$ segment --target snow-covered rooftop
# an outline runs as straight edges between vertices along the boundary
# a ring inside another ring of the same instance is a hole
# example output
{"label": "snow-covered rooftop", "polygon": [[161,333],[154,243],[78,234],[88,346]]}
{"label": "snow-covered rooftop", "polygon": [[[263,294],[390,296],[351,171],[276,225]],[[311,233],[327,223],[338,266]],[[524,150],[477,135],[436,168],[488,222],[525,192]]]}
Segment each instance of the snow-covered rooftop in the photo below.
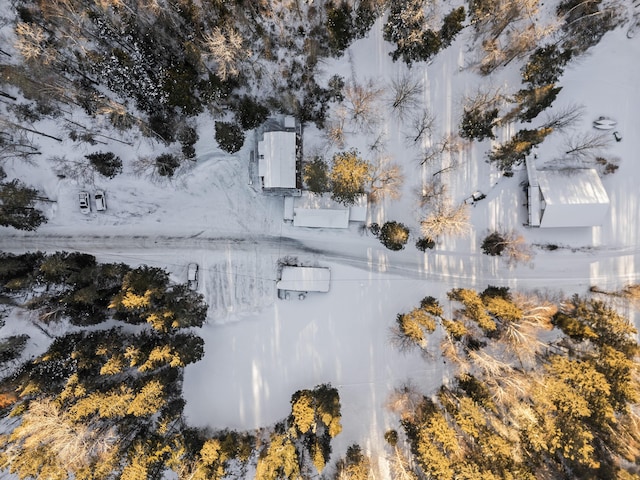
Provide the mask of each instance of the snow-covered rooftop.
{"label": "snow-covered rooftop", "polygon": [[[326,227],[331,228],[348,228],[348,222],[365,222],[367,218],[368,204],[367,194],[360,195],[354,204],[348,207],[332,199],[330,193],[318,195],[308,191],[304,191],[299,197],[285,197],[284,204],[284,220],[294,221],[294,226]],[[308,212],[312,210],[323,212]],[[323,223],[321,226],[316,223]]]}
{"label": "snow-covered rooftop", "polygon": [[559,170],[537,170],[538,181],[543,201],[543,210],[540,222],[540,227],[575,227],[596,226],[601,224],[609,209],[609,198],[597,172],[595,169],[563,169]]}
{"label": "snow-covered rooftop", "polygon": [[270,132],[265,132],[262,140],[258,142],[259,168],[259,176],[263,178],[263,188],[296,188],[296,136],[295,132],[283,131],[272,131]]}
{"label": "snow-covered rooftop", "polygon": [[338,209],[314,208],[294,208],[293,225],[297,227],[333,228],[348,228],[349,220],[349,208]]}
{"label": "snow-covered rooftop", "polygon": [[330,269],[325,267],[313,267],[285,266],[282,270],[281,278],[277,285],[277,289],[282,290],[298,291],[307,292],[311,291],[318,292],[328,292],[330,287]]}

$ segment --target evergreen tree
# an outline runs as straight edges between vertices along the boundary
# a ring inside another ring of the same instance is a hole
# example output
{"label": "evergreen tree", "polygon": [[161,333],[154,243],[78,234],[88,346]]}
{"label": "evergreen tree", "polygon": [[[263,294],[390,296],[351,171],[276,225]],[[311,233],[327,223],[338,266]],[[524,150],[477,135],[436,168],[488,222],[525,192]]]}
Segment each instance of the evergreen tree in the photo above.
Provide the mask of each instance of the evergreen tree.
{"label": "evergreen tree", "polygon": [[378,237],[381,243],[390,250],[395,251],[402,250],[408,241],[409,237],[409,229],[402,223],[393,221],[389,222],[385,222],[381,228]]}
{"label": "evergreen tree", "polygon": [[180,165],[180,159],[175,155],[167,153],[157,156],[155,162],[156,170],[160,176],[169,177],[173,177],[175,171]]}
{"label": "evergreen tree", "polygon": [[330,191],[329,167],[325,161],[320,157],[315,157],[310,162],[306,163],[303,169],[303,180],[311,192],[317,194],[321,194]]}
{"label": "evergreen tree", "polygon": [[215,139],[222,150],[231,154],[238,152],[243,146],[245,139],[245,135],[241,127],[237,124],[234,123],[215,121]]}
{"label": "evergreen tree", "polygon": [[573,53],[569,50],[563,50],[556,44],[552,44],[542,47],[538,47],[529,58],[528,62],[522,67],[522,79],[532,87],[540,87],[557,83],[563,72],[564,66],[568,63]]}
{"label": "evergreen tree", "polygon": [[496,108],[490,109],[486,111],[482,111],[480,107],[469,109],[465,108],[464,110],[460,128],[460,136],[464,138],[475,139],[481,141],[487,138],[495,139],[495,135],[493,132],[493,125],[498,116],[498,109]]}
{"label": "evergreen tree", "polygon": [[96,152],[84,156],[90,161],[91,164],[99,173],[108,178],[112,178],[122,172],[122,160],[111,152]]}
{"label": "evergreen tree", "polygon": [[552,132],[552,128],[541,128],[533,130],[524,129],[519,131],[507,142],[494,148],[489,155],[489,160],[497,165],[504,173],[512,173],[512,167],[522,163],[533,147],[539,144]]}
{"label": "evergreen tree", "polygon": [[256,128],[263,124],[268,117],[269,113],[269,109],[265,106],[261,104],[252,97],[245,95],[241,99],[237,108],[237,119],[243,130],[251,130]]}
{"label": "evergreen tree", "polygon": [[533,87],[526,90],[521,90],[515,94],[515,99],[519,106],[518,118],[524,122],[530,122],[539,115],[542,111],[551,106],[557,95],[561,91],[562,87],[557,87],[553,84],[549,84],[538,87]]}
{"label": "evergreen tree", "polygon": [[448,47],[457,35],[462,29],[466,14],[464,7],[460,7],[453,10],[446,15],[443,20],[443,24],[439,32],[439,36],[443,47]]}
{"label": "evergreen tree", "polygon": [[334,475],[334,480],[341,480],[345,479],[354,480],[369,480],[372,476],[370,458],[363,454],[360,445],[354,444],[348,447],[345,458],[339,460],[336,465],[336,471]]}
{"label": "evergreen tree", "polygon": [[432,249],[434,248],[436,244],[434,240],[430,238],[424,237],[420,237],[416,242],[415,246],[419,250],[425,253],[427,249]]}
{"label": "evergreen tree", "polygon": [[37,190],[28,187],[18,180],[16,179],[9,182],[4,182],[0,183],[0,225],[11,227],[20,230],[32,231],[37,229],[41,224],[46,222],[46,218],[42,212],[34,207],[35,202],[40,198]]}
{"label": "evergreen tree", "polygon": [[354,27],[354,23],[352,17],[353,12],[349,3],[344,0],[339,0],[337,5],[330,1],[327,10],[327,26],[329,46],[332,55],[337,56],[341,55],[356,37],[358,30]]}

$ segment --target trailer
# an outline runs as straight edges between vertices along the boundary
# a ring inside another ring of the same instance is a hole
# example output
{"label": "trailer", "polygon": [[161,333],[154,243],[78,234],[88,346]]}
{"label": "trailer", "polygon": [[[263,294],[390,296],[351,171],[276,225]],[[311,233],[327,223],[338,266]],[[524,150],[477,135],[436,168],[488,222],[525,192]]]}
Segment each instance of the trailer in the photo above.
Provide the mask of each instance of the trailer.
{"label": "trailer", "polygon": [[304,299],[309,292],[328,292],[330,287],[330,269],[325,267],[287,266],[283,266],[280,278],[276,285],[278,292],[278,298],[285,299],[290,298],[291,293],[297,294],[299,299]]}

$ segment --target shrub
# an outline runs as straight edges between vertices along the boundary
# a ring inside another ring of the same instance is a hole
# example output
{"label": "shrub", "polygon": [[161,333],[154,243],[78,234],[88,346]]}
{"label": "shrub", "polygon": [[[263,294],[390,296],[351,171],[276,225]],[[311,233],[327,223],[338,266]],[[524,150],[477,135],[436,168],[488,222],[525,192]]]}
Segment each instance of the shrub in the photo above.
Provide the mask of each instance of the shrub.
{"label": "shrub", "polygon": [[392,446],[396,446],[398,441],[398,433],[397,431],[392,429],[385,432],[384,437],[388,444]]}
{"label": "shrub", "polygon": [[498,232],[491,232],[483,241],[481,247],[482,251],[486,254],[492,256],[500,256],[504,250],[506,246],[506,240],[504,236]]}
{"label": "shrub", "polygon": [[179,131],[178,139],[182,146],[182,152],[185,158],[189,159],[193,159],[195,156],[195,150],[194,145],[198,139],[198,134],[196,129],[192,127],[188,126]]}
{"label": "shrub", "polygon": [[409,238],[409,230],[406,226],[399,222],[391,221],[384,224],[381,229],[378,237],[381,243],[387,248],[393,251],[402,250],[406,244]]}
{"label": "shrub", "polygon": [[243,146],[245,138],[244,132],[238,124],[227,122],[215,121],[215,139],[222,150],[231,154],[238,152]]}
{"label": "shrub", "polygon": [[101,174],[106,177],[111,178],[122,172],[122,163],[121,159],[111,152],[97,152],[85,156],[90,162],[93,167]]}
{"label": "shrub", "polygon": [[177,156],[170,154],[162,154],[155,159],[156,167],[158,174],[162,176],[171,177],[174,175],[175,171],[180,164],[180,160]]}
{"label": "shrub", "polygon": [[428,249],[433,249],[436,245],[435,241],[431,238],[424,237],[420,237],[416,242],[415,246],[419,250],[423,252],[424,252]]}

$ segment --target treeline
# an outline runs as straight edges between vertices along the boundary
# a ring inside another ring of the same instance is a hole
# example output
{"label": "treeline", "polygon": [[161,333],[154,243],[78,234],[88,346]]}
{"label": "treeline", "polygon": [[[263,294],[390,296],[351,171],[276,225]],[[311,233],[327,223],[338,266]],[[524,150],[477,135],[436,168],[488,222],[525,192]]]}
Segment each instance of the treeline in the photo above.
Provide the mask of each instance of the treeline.
{"label": "treeline", "polygon": [[[59,252],[49,255],[39,252],[18,255],[0,253],[0,292],[17,307],[34,310],[43,326],[67,319],[74,327],[71,332],[55,338],[45,354],[25,362],[0,382],[0,412],[10,431],[0,436],[0,469],[16,474],[20,478],[159,480],[170,469],[182,480],[210,480],[236,475],[240,479],[248,469],[255,469],[256,477],[264,480],[316,475],[323,470],[331,455],[331,439],[341,432],[340,400],[336,389],[327,384],[293,394],[291,415],[273,427],[254,432],[221,431],[213,433],[187,425],[183,416],[182,380],[184,367],[204,357],[204,341],[190,328],[202,326],[208,312],[201,295],[182,285],[170,284],[166,271],[148,266],[133,268],[121,263],[101,264],[90,254]],[[0,366],[18,361],[29,337],[22,335],[0,341]]]}
{"label": "treeline", "polygon": [[189,128],[189,118],[207,110],[244,130],[256,127],[264,121],[269,111],[285,111],[305,121],[323,122],[327,102],[331,100],[331,90],[316,84],[315,69],[319,58],[340,55],[355,39],[363,37],[383,11],[383,1],[369,0],[356,2],[334,1],[316,3],[298,2],[295,10],[281,2],[196,2],[189,0],[150,3],[136,0],[109,2],[20,0],[16,5],[16,47],[25,62],[1,65],[3,83],[18,86],[27,98],[35,100],[38,106],[29,112],[34,115],[61,115],[60,104],[80,107],[90,115],[105,115],[117,129],[126,129],[137,125],[150,135],[168,143],[179,140],[184,130]]}
{"label": "treeline", "polygon": [[406,386],[395,392],[392,404],[401,417],[402,436],[395,430],[387,433],[387,440],[397,448],[406,441],[422,475],[435,479],[538,479],[542,478],[589,479],[640,479],[640,432],[636,407],[640,397],[637,356],[639,351],[634,327],[614,309],[601,301],[576,296],[557,305],[538,297],[512,293],[508,288],[489,287],[481,293],[466,289],[452,289],[448,295],[452,311],[449,318],[435,298],[428,297],[409,313],[398,315],[396,333],[404,347],[417,346],[428,351],[428,338],[433,331],[442,333],[441,350],[446,360],[454,364],[455,380],[444,385],[432,396],[423,396],[416,387]]}

